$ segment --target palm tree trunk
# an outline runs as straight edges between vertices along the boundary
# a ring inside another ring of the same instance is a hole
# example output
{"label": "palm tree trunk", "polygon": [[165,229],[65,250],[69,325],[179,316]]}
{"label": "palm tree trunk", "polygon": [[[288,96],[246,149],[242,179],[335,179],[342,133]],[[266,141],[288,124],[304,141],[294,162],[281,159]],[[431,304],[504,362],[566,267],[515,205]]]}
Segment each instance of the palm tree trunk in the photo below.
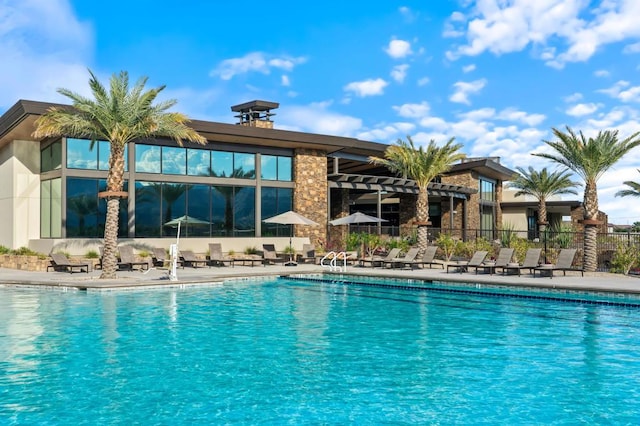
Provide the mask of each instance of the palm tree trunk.
{"label": "palm tree trunk", "polygon": [[124,163],[124,149],[122,145],[112,140],[111,149],[110,164],[107,179],[107,191],[112,194],[107,196],[107,209],[105,222],[104,249],[101,279],[116,279],[117,261],[116,253],[118,240],[119,214],[119,194],[114,194],[122,191],[123,187]]}
{"label": "palm tree trunk", "polygon": [[538,225],[539,233],[541,234],[545,232],[547,224],[548,224],[547,217],[546,199],[544,197],[540,197],[539,202],[538,221]]}
{"label": "palm tree trunk", "polygon": [[[583,263],[585,271],[592,272],[596,271],[597,267],[597,225],[592,223],[585,223],[584,227],[585,231],[584,242],[584,259]],[[590,221],[594,221],[598,219],[598,200],[596,183],[587,181],[585,184],[584,200],[585,220]]]}
{"label": "palm tree trunk", "polygon": [[423,188],[421,187],[418,194],[417,201],[416,218],[418,223],[417,236],[417,244],[421,254],[428,248],[428,235],[429,207],[427,186]]}

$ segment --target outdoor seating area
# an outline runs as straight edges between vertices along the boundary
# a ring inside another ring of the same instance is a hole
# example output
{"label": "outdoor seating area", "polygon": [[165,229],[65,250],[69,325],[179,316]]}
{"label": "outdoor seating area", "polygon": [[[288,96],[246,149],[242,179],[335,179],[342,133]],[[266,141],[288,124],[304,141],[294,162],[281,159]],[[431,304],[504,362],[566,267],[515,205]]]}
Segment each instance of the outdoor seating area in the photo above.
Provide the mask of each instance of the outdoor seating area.
{"label": "outdoor seating area", "polygon": [[580,272],[582,277],[584,274],[584,269],[575,267],[573,265],[574,260],[577,250],[575,249],[561,249],[556,264],[544,264],[532,269],[534,278],[537,272],[540,276],[547,275],[552,279],[554,275],[554,271],[562,271],[565,276],[567,271],[573,271]]}
{"label": "outdoor seating area", "polygon": [[135,256],[133,251],[133,247],[125,245],[123,246],[119,246],[118,250],[119,250],[120,259],[118,262],[118,268],[125,270],[133,270],[138,269],[142,271],[149,269],[149,262],[137,260]]}
{"label": "outdoor seating area", "polygon": [[63,272],[67,272],[71,273],[76,272],[83,272],[88,273],[90,266],[88,263],[76,263],[71,261],[65,254],[61,253],[50,253],[51,260],[51,264],[47,268],[47,272],[51,269],[54,271]]}

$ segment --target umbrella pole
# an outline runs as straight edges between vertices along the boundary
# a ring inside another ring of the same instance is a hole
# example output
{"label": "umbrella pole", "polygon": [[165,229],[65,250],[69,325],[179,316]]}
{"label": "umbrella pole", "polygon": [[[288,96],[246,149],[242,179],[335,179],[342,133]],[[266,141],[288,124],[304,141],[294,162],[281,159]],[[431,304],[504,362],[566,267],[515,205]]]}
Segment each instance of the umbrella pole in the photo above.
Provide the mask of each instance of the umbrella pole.
{"label": "umbrella pole", "polygon": [[297,263],[292,260],[292,235],[290,235],[289,248],[289,258],[290,256],[289,262],[285,263],[285,266],[297,266]]}

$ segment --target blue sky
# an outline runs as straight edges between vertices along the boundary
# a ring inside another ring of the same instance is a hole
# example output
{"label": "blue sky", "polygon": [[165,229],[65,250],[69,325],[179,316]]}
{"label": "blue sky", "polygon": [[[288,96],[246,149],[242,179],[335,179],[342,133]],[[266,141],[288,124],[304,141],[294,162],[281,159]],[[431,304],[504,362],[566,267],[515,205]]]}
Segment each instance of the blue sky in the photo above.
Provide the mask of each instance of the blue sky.
{"label": "blue sky", "polygon": [[[148,75],[150,86],[166,84],[165,96],[179,100],[176,109],[195,119],[234,123],[230,106],[258,98],[281,103],[274,120],[276,128],[354,137],[388,144],[410,135],[415,142],[444,141],[454,136],[468,156],[499,156],[506,167],[553,166],[529,153],[547,150],[543,140],[552,139],[551,128],[571,127],[591,135],[599,130],[618,129],[622,138],[640,129],[640,0],[467,0],[351,2],[329,0],[313,3],[286,1],[249,3],[206,1],[177,3],[145,0],[98,2],[75,0],[6,0],[0,3],[0,48],[4,65],[0,71],[0,113],[20,99],[66,102],[54,91],[61,86],[87,94],[88,67],[105,80],[113,73],[126,69],[134,79]],[[635,150],[599,181],[600,207],[617,225],[640,221],[640,200],[613,197],[625,180],[640,181],[640,150]]]}

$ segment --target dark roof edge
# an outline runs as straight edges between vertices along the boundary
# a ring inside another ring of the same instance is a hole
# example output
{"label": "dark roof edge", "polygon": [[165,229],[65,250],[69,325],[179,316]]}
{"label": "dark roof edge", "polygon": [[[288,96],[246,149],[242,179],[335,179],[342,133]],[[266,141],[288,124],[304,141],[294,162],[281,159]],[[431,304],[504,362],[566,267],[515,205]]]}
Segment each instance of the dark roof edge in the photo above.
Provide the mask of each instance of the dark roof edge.
{"label": "dark roof edge", "polygon": [[[501,201],[501,207],[524,207],[533,206],[537,207],[540,203],[537,201]],[[555,200],[553,201],[546,201],[546,205],[551,207],[562,206],[577,207],[582,205],[582,201],[576,200]]]}
{"label": "dark roof edge", "polygon": [[493,160],[489,159],[481,159],[477,160],[458,163],[453,165],[448,171],[448,173],[453,172],[468,170],[480,167],[486,167],[502,175],[503,175],[504,180],[509,180],[514,177],[517,173],[513,170],[508,168]]}
{"label": "dark roof edge", "polygon": [[3,114],[0,117],[0,139],[9,132],[29,115],[42,115],[51,107],[69,107],[68,105],[58,104],[38,101],[24,100],[19,100]]}

